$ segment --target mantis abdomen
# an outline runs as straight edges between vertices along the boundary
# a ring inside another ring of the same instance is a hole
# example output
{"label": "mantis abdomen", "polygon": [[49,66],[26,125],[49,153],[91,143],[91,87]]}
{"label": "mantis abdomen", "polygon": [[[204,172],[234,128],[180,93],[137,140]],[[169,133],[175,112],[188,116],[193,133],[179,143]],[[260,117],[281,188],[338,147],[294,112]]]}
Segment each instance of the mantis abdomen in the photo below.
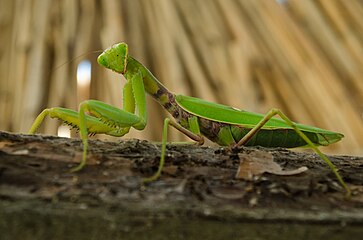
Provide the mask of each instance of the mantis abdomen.
{"label": "mantis abdomen", "polygon": [[[174,111],[170,111],[174,117],[185,128],[190,129],[188,122],[188,118],[197,117],[200,130],[202,134],[212,141],[224,146],[234,146],[260,122],[264,117],[264,115],[241,110],[227,106],[213,103],[187,96],[177,95],[172,105],[174,105]],[[291,148],[307,146],[307,142],[290,126],[283,120],[279,118],[272,117],[246,142],[242,145],[251,146],[276,147],[282,147]],[[294,123],[310,140],[316,146],[326,146],[341,140],[344,136],[342,134],[302,124]]]}
{"label": "mantis abdomen", "polygon": [[[278,147],[293,148],[306,146],[307,144],[295,131],[294,129],[261,129],[244,145],[249,146]],[[199,120],[201,133],[212,141],[224,146],[232,146],[239,142],[252,128],[249,128],[237,125],[214,123],[210,120],[200,118]],[[316,132],[302,131],[316,146],[326,146],[340,140],[343,136],[336,133],[330,133]]]}
{"label": "mantis abdomen", "polygon": [[[281,129],[269,130],[261,129],[245,144],[248,146],[253,146],[257,145],[265,147],[281,147],[292,148],[305,146],[308,144],[292,129]],[[328,145],[341,139],[337,137],[338,138],[331,139],[331,137],[325,134],[321,133],[317,133],[302,131],[314,144],[319,145]],[[234,126],[231,126],[232,135],[237,143],[244,135],[248,133],[251,129],[242,128]]]}

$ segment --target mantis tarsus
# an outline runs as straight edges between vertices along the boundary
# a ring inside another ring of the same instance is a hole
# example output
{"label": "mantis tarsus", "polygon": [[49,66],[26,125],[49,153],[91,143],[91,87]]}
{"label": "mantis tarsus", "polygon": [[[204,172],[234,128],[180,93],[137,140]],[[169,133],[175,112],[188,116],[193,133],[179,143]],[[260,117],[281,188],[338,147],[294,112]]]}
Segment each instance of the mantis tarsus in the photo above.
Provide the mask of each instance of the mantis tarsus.
{"label": "mantis tarsus", "polygon": [[[163,128],[161,156],[158,171],[151,177],[144,181],[154,181],[161,175],[165,159],[168,125],[172,126],[199,144],[204,144],[204,136],[222,146],[228,146],[235,149],[243,145],[251,146],[256,145],[268,147],[285,147],[289,148],[307,146],[312,148],[329,166],[349,196],[350,190],[333,164],[316,146],[328,145],[336,142],[343,138],[343,134],[305,125],[294,123],[278,109],[272,109],[265,115],[249,112],[187,96],[173,94],[165,87],[150,73],[148,69],[128,54],[128,46],[124,43],[118,43],[103,52],[96,61],[101,65],[125,76],[126,83],[123,89],[123,110],[96,100],[86,100],[79,105],[79,112],[68,109],[56,107],[43,110],[35,120],[29,132],[34,134],[47,114],[53,118],[57,118],[69,125],[79,129],[83,145],[83,153],[81,163],[71,171],[81,170],[86,164],[89,134],[105,134],[119,137],[128,133],[131,127],[142,131],[147,123],[147,117],[145,91],[149,94],[172,115],[176,121],[169,118],[165,119]],[[278,114],[282,119],[273,117]]]}

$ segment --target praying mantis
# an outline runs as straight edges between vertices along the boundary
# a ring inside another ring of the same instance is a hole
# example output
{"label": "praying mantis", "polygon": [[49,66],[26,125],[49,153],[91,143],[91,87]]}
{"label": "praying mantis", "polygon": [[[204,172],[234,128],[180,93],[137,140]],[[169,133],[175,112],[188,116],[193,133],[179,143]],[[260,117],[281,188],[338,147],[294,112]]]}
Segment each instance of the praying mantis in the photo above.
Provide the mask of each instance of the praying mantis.
{"label": "praying mantis", "polygon": [[[171,126],[187,136],[198,144],[202,145],[205,137],[222,146],[227,146],[234,150],[243,145],[248,146],[281,147],[291,148],[308,146],[326,163],[334,173],[337,179],[346,191],[347,195],[351,194],[350,190],[332,162],[319,150],[318,146],[326,146],[341,140],[344,136],[343,134],[293,122],[278,109],[274,108],[264,115],[250,112],[188,96],[174,94],[159,82],[147,68],[128,54],[128,45],[124,43],[118,43],[107,49],[96,59],[100,65],[124,75],[126,82],[123,89],[123,110],[96,100],[87,100],[80,103],[78,112],[73,110],[57,107],[49,108],[42,111],[35,120],[28,133],[34,134],[46,116],[58,119],[79,130],[83,145],[82,161],[70,171],[79,171],[86,165],[88,146],[88,135],[103,134],[120,137],[128,133],[131,127],[142,131],[147,125],[146,93],[150,94],[158,103],[168,111],[175,120],[167,117],[164,121],[162,136],[161,156],[157,172],[151,177],[144,179],[145,182],[154,181],[160,177],[165,161],[168,127]],[[281,118],[274,118],[277,114]]]}

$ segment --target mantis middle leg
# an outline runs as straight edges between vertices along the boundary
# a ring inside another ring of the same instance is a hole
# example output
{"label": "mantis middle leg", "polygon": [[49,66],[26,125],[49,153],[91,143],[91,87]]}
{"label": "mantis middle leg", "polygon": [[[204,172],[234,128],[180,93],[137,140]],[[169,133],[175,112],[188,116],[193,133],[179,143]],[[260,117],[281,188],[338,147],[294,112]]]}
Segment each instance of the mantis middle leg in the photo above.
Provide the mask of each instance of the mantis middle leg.
{"label": "mantis middle leg", "polygon": [[198,122],[197,117],[192,117],[188,119],[189,125],[191,130],[189,130],[183,127],[174,121],[168,118],[165,119],[163,128],[162,141],[161,156],[158,169],[156,173],[152,176],[143,180],[145,182],[151,182],[155,180],[160,177],[165,161],[166,150],[167,138],[168,129],[169,125],[170,125],[178,130],[193,140],[197,142],[198,145],[202,145],[204,142],[204,138],[201,136]]}

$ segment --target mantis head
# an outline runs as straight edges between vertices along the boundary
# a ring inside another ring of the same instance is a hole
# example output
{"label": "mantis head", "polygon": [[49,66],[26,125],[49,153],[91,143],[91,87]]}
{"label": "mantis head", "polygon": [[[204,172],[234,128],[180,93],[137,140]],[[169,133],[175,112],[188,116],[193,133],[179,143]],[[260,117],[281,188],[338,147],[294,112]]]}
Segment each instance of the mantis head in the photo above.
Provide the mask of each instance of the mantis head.
{"label": "mantis head", "polygon": [[118,43],[107,49],[101,54],[98,57],[97,61],[100,65],[112,70],[118,73],[124,74],[126,71],[127,62],[128,56],[128,45],[125,43]]}

